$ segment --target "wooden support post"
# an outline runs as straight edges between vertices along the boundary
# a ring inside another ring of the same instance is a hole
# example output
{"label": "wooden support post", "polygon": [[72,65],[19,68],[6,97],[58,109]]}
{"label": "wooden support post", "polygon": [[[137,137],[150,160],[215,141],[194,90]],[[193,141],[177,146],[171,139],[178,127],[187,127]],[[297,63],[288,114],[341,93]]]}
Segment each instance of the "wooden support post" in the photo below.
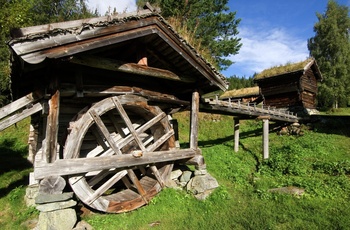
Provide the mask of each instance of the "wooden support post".
{"label": "wooden support post", "polygon": [[175,133],[174,135],[175,139],[175,148],[179,149],[180,148],[179,139],[178,121],[176,119],[172,119],[171,117],[170,122],[171,124]]}
{"label": "wooden support post", "polygon": [[269,157],[269,119],[265,118],[261,120],[263,120],[263,157],[264,159],[268,159]]}
{"label": "wooden support post", "polygon": [[192,95],[191,111],[190,128],[191,128],[190,133],[190,148],[194,149],[194,150],[198,148],[198,130],[199,126],[198,122],[199,106],[199,94],[196,90]]}
{"label": "wooden support post", "polygon": [[45,138],[43,142],[43,148],[44,154],[46,158],[46,161],[50,163],[55,161],[57,158],[57,140],[59,112],[60,96],[60,92],[57,90],[54,95],[53,94],[51,98],[49,101],[49,113],[47,118]]}
{"label": "wooden support post", "polygon": [[239,150],[239,132],[240,134],[239,128],[240,124],[239,123],[239,119],[238,117],[234,117],[234,152],[238,152]]}

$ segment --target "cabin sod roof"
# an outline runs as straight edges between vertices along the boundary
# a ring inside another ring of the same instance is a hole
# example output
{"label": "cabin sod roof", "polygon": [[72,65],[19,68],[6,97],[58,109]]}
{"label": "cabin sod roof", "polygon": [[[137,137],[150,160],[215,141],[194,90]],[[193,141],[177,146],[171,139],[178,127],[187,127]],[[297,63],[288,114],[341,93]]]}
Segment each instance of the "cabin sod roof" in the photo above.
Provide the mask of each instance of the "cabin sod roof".
{"label": "cabin sod roof", "polygon": [[288,63],[285,65],[275,66],[268,69],[263,70],[263,71],[255,76],[254,81],[258,81],[266,79],[271,78],[288,75],[288,74],[293,73],[300,72],[304,72],[310,68],[314,65],[316,66],[315,70],[317,74],[316,75],[320,81],[322,78],[322,76],[320,72],[316,62],[314,58],[309,58],[305,60],[300,62],[294,63]]}
{"label": "cabin sod roof", "polygon": [[253,87],[250,87],[246,88],[236,89],[228,91],[227,91],[220,96],[220,99],[233,98],[239,98],[243,97],[258,96],[259,94],[259,87],[257,86]]}
{"label": "cabin sod roof", "polygon": [[180,81],[190,78],[191,81],[196,83],[198,88],[205,93],[211,92],[219,89],[224,90],[228,89],[228,84],[224,76],[210,63],[204,58],[184,39],[177,33],[167,21],[156,12],[148,8],[132,13],[120,14],[113,16],[100,17],[42,25],[18,29],[13,31],[12,35],[13,39],[9,43],[14,55],[25,63],[32,64],[41,64],[47,59],[64,59],[68,60],[78,55],[93,54],[99,54],[95,57],[109,58],[113,60],[117,54],[110,58],[111,54],[104,54],[111,51],[110,47],[116,50],[119,56],[126,56],[124,62],[132,63],[131,58],[127,56],[131,48],[135,43],[142,44],[147,51],[149,68],[150,67],[171,71],[180,76]]}

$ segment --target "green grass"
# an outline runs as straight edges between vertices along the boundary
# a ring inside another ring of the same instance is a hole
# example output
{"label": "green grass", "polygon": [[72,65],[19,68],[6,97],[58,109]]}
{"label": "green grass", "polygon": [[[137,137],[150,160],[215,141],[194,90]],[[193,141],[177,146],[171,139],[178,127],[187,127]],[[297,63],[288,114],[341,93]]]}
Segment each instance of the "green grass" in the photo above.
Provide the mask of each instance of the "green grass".
{"label": "green grass", "polygon": [[[165,189],[152,200],[150,204],[135,211],[117,215],[111,214],[89,213],[81,217],[96,229],[213,229],[348,229],[350,225],[349,193],[350,189],[350,144],[347,126],[336,124],[330,129],[326,129],[320,124],[314,125],[311,130],[304,126],[305,136],[279,136],[274,131],[270,131],[270,159],[262,160],[262,126],[261,121],[252,120],[246,121],[241,121],[240,131],[240,149],[238,153],[233,152],[233,121],[232,117],[204,114],[200,114],[199,143],[205,157],[208,172],[217,179],[220,185],[206,201],[198,201],[191,195],[185,192],[171,189]],[[0,225],[5,229],[25,229],[21,223],[38,215],[31,209],[24,208],[23,200],[26,176],[31,169],[24,162],[26,150],[26,138],[14,137],[13,133],[20,131],[14,130],[7,133],[0,133],[0,148],[7,150],[0,152],[1,161],[13,162],[14,166],[1,163],[0,186],[1,195],[0,204],[3,208],[0,212]],[[189,118],[188,114],[176,114],[179,123],[181,146],[188,147]],[[284,186],[295,186],[304,188],[307,192],[301,197],[271,193],[266,190]],[[270,128],[275,125],[271,122]],[[16,159],[8,159],[12,156]]]}
{"label": "green grass", "polygon": [[28,176],[32,169],[31,164],[25,159],[28,151],[27,146],[27,142],[29,127],[29,120],[24,120],[0,133],[0,208],[0,223],[1,229],[28,229],[29,225],[24,222],[37,217],[38,213],[34,208],[27,208],[24,201],[25,191],[26,186],[28,183]]}

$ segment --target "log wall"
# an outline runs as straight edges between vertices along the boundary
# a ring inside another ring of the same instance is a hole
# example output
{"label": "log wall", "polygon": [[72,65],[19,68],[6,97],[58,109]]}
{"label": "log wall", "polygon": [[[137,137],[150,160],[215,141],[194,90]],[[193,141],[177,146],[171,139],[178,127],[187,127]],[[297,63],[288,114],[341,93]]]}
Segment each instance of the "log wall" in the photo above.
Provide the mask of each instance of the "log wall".
{"label": "log wall", "polygon": [[287,74],[262,80],[258,83],[261,90],[261,93],[264,99],[264,104],[275,107],[280,108],[292,107],[297,106],[301,106],[312,109],[316,108],[317,82],[317,80],[311,68],[304,73],[303,75],[303,71]]}

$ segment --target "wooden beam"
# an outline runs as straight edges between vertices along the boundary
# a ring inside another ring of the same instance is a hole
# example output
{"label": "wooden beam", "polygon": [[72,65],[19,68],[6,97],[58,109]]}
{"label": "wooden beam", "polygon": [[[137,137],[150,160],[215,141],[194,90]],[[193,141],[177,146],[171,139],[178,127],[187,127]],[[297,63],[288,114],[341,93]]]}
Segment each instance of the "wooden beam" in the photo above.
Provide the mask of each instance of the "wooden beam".
{"label": "wooden beam", "polygon": [[153,164],[163,162],[173,161],[191,158],[196,155],[196,151],[192,149],[182,149],[180,150],[159,151],[153,152],[145,152],[142,157],[136,158],[131,154],[115,155],[103,157],[87,158],[63,159],[59,159],[52,163],[43,163],[41,162],[37,163],[34,172],[35,179],[41,179],[48,176],[55,176],[72,175],[114,168],[125,168],[137,166],[142,165]]}
{"label": "wooden beam", "polygon": [[199,106],[199,94],[196,90],[192,95],[191,112],[191,120],[190,129],[191,127],[190,134],[190,148],[195,149],[199,148],[198,147],[198,130],[199,126],[198,122]]}
{"label": "wooden beam", "polygon": [[47,118],[46,129],[45,139],[43,141],[43,149],[44,155],[45,155],[48,162],[54,162],[57,158],[57,140],[58,128],[59,120],[58,122],[59,116],[60,94],[61,93],[57,90],[54,95],[53,94],[51,98],[49,101],[49,113]]}
{"label": "wooden beam", "polygon": [[192,83],[196,80],[188,77],[179,76],[172,72],[168,70],[145,66],[134,63],[127,63],[118,60],[88,55],[82,56],[75,56],[69,61],[72,63],[106,70],[122,72],[128,73],[159,78],[176,81],[187,82]]}
{"label": "wooden beam", "polygon": [[39,102],[35,104],[34,104],[31,108],[25,109],[20,113],[16,114],[2,120],[1,119],[0,126],[0,131],[1,131],[22,120],[28,117],[33,114],[38,112],[42,110],[42,106]]}
{"label": "wooden beam", "polygon": [[4,106],[5,107],[0,108],[0,120],[9,115],[21,109],[26,106],[28,106],[36,102],[42,98],[44,96],[39,93],[39,92],[35,92],[26,95],[9,104]]}

